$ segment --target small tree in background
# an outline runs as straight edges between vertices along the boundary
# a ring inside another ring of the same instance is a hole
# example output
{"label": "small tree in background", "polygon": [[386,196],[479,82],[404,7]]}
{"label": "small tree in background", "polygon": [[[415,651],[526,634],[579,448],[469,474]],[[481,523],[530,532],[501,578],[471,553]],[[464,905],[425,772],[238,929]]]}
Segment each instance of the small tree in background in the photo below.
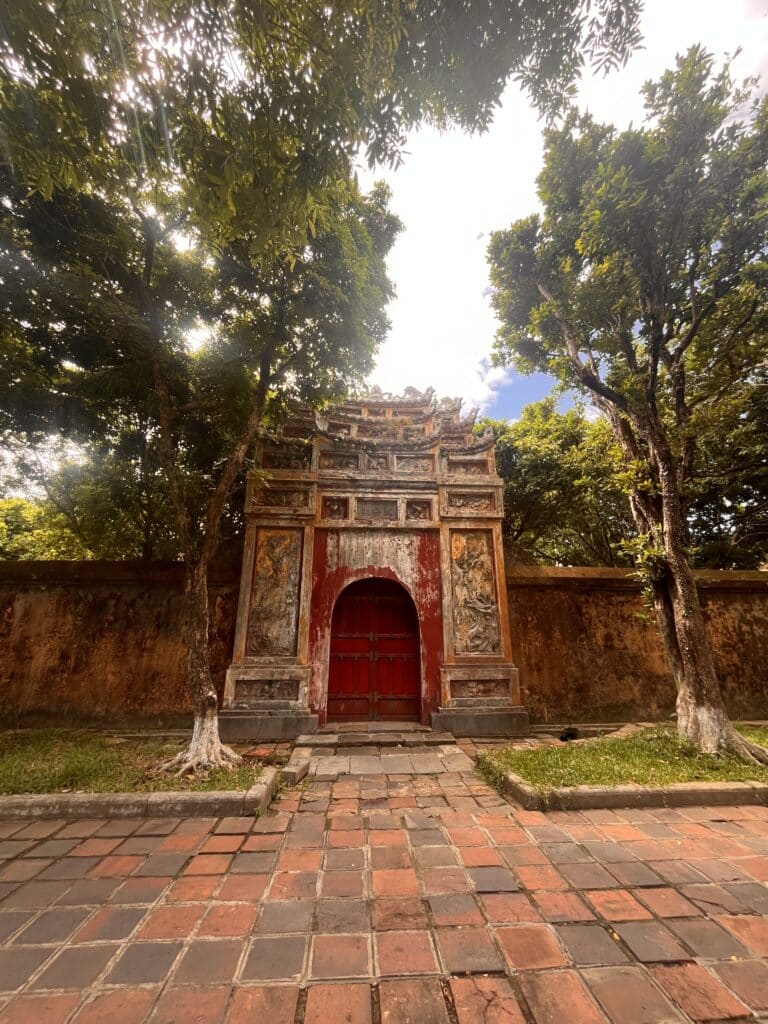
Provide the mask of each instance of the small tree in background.
{"label": "small tree in background", "polygon": [[638,554],[653,592],[658,622],[677,686],[678,732],[703,752],[731,751],[746,759],[768,762],[768,751],[743,739],[728,721],[688,554],[689,484],[705,443],[717,445],[721,426],[730,416],[733,390],[751,386],[765,367],[768,320],[768,101],[751,99],[750,86],[736,87],[727,68],[715,73],[711,56],[695,47],[658,81],[644,86],[646,117],[643,127],[620,132],[573,112],[561,129],[549,131],[539,191],[544,211],[494,235],[489,249],[495,306],[501,321],[495,354],[525,370],[546,370],[587,392],[609,422],[625,459],[632,511],[639,537]]}

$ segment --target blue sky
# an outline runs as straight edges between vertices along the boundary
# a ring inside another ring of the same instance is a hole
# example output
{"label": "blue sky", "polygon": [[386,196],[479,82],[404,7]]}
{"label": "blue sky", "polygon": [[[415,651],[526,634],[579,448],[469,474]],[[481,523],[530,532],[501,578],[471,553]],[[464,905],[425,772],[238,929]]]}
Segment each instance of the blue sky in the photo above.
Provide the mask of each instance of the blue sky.
{"label": "blue sky", "polygon": [[[540,399],[550,391],[545,375],[522,378],[507,370],[491,367],[489,361],[496,326],[490,305],[485,254],[489,233],[537,210],[535,182],[542,160],[541,123],[517,86],[509,85],[490,131],[480,136],[422,128],[409,138],[403,163],[397,170],[359,171],[363,187],[376,178],[385,178],[393,192],[392,207],[406,225],[387,263],[398,294],[388,309],[393,326],[368,382],[399,394],[406,386],[435,387],[439,396],[457,396],[494,418],[516,418],[524,404]],[[733,68],[742,77],[768,68],[768,0],[646,0],[642,23],[645,47],[634,54],[625,68],[608,76],[586,76],[579,91],[579,104],[600,119],[622,127],[642,119],[641,84],[672,66],[675,56],[699,41],[719,58],[743,48]]]}

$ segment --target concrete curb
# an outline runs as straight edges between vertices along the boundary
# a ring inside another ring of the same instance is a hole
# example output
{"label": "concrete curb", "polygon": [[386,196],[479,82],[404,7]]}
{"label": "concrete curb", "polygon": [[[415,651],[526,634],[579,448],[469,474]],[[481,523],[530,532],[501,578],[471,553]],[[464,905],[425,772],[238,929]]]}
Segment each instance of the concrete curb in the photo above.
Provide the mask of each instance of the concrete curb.
{"label": "concrete curb", "polygon": [[507,772],[502,778],[500,787],[503,793],[516,801],[526,810],[579,810],[631,808],[743,805],[768,805],[768,784],[755,782],[704,782],[680,783],[654,788],[632,785],[622,785],[613,787],[587,786],[562,788],[540,791],[527,784],[521,777]]}
{"label": "concrete curb", "polygon": [[16,795],[0,797],[0,819],[51,818],[203,817],[235,817],[256,815],[264,812],[274,798],[279,784],[279,768],[265,767],[255,785],[247,791],[234,791],[133,793]]}

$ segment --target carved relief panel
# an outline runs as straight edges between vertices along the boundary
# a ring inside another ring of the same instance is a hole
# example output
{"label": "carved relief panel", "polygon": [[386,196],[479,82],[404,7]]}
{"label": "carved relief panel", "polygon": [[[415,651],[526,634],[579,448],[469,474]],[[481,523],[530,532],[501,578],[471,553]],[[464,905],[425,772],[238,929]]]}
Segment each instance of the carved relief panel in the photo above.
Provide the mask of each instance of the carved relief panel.
{"label": "carved relief panel", "polygon": [[305,508],[308,504],[309,492],[306,488],[286,489],[262,489],[254,495],[252,504],[258,507],[281,508]]}
{"label": "carved relief panel", "polygon": [[417,521],[428,521],[432,519],[432,502],[428,500],[415,499],[406,501],[405,516],[406,520]]}
{"label": "carved relief panel", "polygon": [[411,474],[432,474],[434,470],[434,463],[432,455],[404,456],[397,455],[396,460],[396,469],[400,472]]}
{"label": "carved relief panel", "polygon": [[450,543],[454,643],[456,654],[501,654],[500,632],[493,560],[492,533],[487,530],[457,530],[451,532]]}
{"label": "carved relief panel", "polygon": [[303,530],[299,529],[259,528],[257,537],[246,644],[246,656],[291,656],[296,655]]}
{"label": "carved relief panel", "polygon": [[357,471],[359,468],[359,456],[355,453],[321,452],[319,458],[319,467],[322,470],[339,471]]}
{"label": "carved relief panel", "polygon": [[322,518],[326,519],[343,520],[348,519],[348,499],[345,497],[327,496],[322,499]]}
{"label": "carved relief panel", "polygon": [[493,493],[487,492],[449,492],[447,496],[447,508],[453,511],[482,512],[495,511],[495,502]]}

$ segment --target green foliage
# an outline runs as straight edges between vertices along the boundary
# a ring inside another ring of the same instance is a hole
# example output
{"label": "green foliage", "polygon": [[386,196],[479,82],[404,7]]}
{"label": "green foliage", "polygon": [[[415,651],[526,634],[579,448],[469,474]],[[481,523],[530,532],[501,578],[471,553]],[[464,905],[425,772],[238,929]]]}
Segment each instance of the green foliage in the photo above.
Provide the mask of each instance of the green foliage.
{"label": "green foliage", "polygon": [[615,566],[629,564],[623,542],[634,533],[629,506],[620,482],[621,457],[607,422],[601,418],[590,422],[581,407],[558,413],[552,398],[525,407],[519,419],[511,423],[483,421],[479,427],[490,426],[496,437],[497,470],[504,481],[504,532],[514,556],[557,565],[602,565]]}
{"label": "green foliage", "polygon": [[[505,773],[510,772],[520,776],[529,784],[541,791],[562,787],[634,784],[652,787],[688,782],[723,781],[751,781],[768,782],[768,768],[725,755],[715,758],[700,753],[690,744],[680,739],[671,727],[659,726],[627,737],[528,749],[499,749],[482,754],[478,761],[478,769],[493,785],[500,786]],[[739,731],[754,742],[765,743],[768,739],[768,730],[740,727]]]}
{"label": "green foliage", "polygon": [[248,790],[260,776],[261,766],[252,762],[230,770],[219,769],[191,779],[159,774],[156,767],[158,760],[176,753],[181,744],[164,742],[151,737],[145,740],[119,740],[93,731],[54,729],[31,729],[21,731],[0,733],[0,794],[79,792],[101,793],[124,792]]}
{"label": "green foliage", "polygon": [[73,533],[64,517],[50,503],[15,497],[0,499],[0,560],[13,560],[86,559],[92,557],[92,552]]}
{"label": "green foliage", "polygon": [[[727,67],[717,72],[709,55],[695,47],[659,80],[644,87],[647,114],[643,126],[619,132],[573,110],[560,128],[547,131],[545,159],[538,185],[543,211],[493,235],[489,248],[495,307],[501,321],[495,359],[527,371],[546,370],[563,384],[589,393],[610,422],[623,453],[627,485],[639,527],[653,550],[667,551],[669,524],[680,510],[689,556],[701,564],[756,566],[766,555],[766,508],[765,353],[768,324],[768,101],[752,96],[753,83],[735,84]],[[676,512],[663,521],[661,500]]]}

